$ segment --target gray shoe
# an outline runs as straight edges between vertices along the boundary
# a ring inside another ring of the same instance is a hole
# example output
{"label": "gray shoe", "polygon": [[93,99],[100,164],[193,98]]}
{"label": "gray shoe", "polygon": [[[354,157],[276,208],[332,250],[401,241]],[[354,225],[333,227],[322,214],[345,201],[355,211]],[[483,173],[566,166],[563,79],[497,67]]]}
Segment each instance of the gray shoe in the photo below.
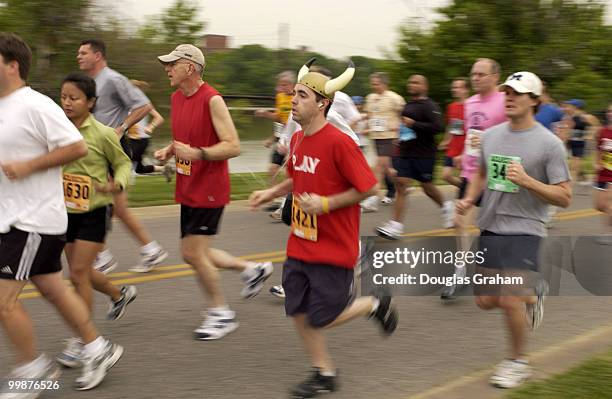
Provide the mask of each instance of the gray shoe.
{"label": "gray shoe", "polygon": [[124,350],[122,346],[112,343],[107,341],[103,352],[93,357],[88,358],[84,358],[83,374],[76,380],[75,387],[78,390],[88,390],[94,388],[102,382],[110,368],[112,368],[121,357]]}
{"label": "gray shoe", "polygon": [[125,286],[121,288],[121,297],[116,301],[112,301],[107,315],[107,320],[117,320],[121,318],[125,312],[128,305],[136,298],[137,294],[137,290],[135,286],[131,285],[129,286]]}

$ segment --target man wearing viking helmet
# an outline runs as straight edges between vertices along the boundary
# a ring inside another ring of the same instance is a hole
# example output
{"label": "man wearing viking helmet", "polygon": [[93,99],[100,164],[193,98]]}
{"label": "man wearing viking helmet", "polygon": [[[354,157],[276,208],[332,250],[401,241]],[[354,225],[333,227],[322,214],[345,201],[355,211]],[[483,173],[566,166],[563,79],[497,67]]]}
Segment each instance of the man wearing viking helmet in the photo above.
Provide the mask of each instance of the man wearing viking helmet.
{"label": "man wearing viking helmet", "polygon": [[337,386],[337,373],[328,351],[323,330],[340,325],[361,316],[371,316],[380,324],[384,334],[390,334],[396,329],[398,317],[390,296],[383,294],[358,298],[352,302],[353,272],[359,250],[360,201],[377,191],[377,182],[362,153],[351,138],[326,121],[325,117],[330,107],[335,92],[347,85],[354,75],[355,68],[352,61],[343,74],[333,79],[309,70],[314,58],[300,69],[292,103],[293,117],[304,129],[292,135],[287,166],[288,179],[274,187],[252,193],[250,203],[254,209],[276,197],[293,192],[291,231],[287,245],[287,260],[284,265],[282,282],[286,295],[285,306],[286,314],[292,318],[312,361],[313,371],[309,377],[291,390],[292,397],[311,398],[322,392],[334,391]]}

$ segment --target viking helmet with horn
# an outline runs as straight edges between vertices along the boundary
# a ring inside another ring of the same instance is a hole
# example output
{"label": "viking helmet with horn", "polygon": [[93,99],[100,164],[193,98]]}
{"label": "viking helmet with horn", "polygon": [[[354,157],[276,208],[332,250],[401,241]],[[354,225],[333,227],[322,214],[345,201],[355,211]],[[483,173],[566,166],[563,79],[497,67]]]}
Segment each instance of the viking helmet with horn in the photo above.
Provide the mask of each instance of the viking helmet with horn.
{"label": "viking helmet with horn", "polygon": [[354,75],[355,71],[355,66],[353,62],[349,60],[349,64],[346,70],[339,76],[332,79],[320,73],[310,71],[310,66],[315,62],[316,58],[312,58],[305,64],[301,68],[298,74],[298,83],[306,86],[326,98],[333,100],[335,92],[341,90],[350,82]]}

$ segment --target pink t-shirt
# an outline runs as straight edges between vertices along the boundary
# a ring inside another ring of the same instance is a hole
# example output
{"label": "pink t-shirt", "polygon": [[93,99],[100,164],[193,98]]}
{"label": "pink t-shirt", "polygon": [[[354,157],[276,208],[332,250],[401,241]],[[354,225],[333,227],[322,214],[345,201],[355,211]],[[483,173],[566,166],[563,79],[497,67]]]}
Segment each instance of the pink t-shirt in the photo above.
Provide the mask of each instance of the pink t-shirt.
{"label": "pink t-shirt", "polygon": [[462,165],[461,176],[470,180],[479,167],[480,155],[480,149],[473,149],[470,147],[471,135],[476,134],[482,134],[485,130],[497,125],[506,121],[505,108],[505,93],[497,91],[485,97],[477,94],[467,99],[464,106],[464,122],[466,133],[465,147],[462,158]]}

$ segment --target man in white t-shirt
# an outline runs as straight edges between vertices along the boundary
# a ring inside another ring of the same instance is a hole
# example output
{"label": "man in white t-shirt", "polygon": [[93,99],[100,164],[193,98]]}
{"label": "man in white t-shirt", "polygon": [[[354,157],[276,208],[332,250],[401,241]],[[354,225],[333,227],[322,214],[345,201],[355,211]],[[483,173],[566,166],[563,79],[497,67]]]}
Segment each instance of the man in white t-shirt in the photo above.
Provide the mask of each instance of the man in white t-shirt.
{"label": "man in white t-shirt", "polygon": [[[57,367],[45,354],[37,355],[32,322],[18,298],[29,279],[58,310],[65,320],[79,335],[85,344],[84,355],[84,373],[75,381],[78,390],[92,389],[102,381],[107,372],[121,357],[123,348],[99,336],[82,299],[71,290],[62,278],[60,257],[64,247],[67,218],[62,182],[61,166],[86,155],[88,151],[87,146],[79,132],[52,100],[25,85],[31,61],[31,51],[23,40],[14,34],[0,33],[0,190],[2,197],[0,204],[0,323],[16,349],[18,366],[11,374],[12,379],[52,380],[60,376]],[[0,387],[0,392],[10,392]]]}

